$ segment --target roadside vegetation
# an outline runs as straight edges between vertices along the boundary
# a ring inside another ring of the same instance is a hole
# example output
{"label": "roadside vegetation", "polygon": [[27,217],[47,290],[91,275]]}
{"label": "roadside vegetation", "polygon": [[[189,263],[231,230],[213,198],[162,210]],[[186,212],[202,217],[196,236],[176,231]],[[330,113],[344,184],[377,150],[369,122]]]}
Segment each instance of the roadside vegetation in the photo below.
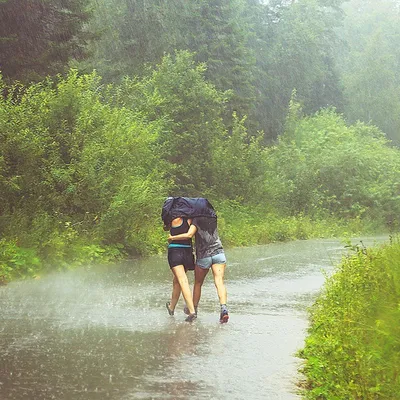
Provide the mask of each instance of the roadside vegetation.
{"label": "roadside vegetation", "polygon": [[327,279],[323,290],[310,310],[311,325],[309,329],[304,348],[298,354],[304,361],[303,373],[306,379],[302,384],[304,397],[308,399],[361,399],[365,400],[382,399],[397,399],[400,391],[400,242],[398,237],[386,245],[370,249],[359,245],[353,247],[353,254],[343,259],[333,276]]}
{"label": "roadside vegetation", "polygon": [[167,195],[206,196],[218,210],[222,238],[227,246],[249,245],[284,240],[386,231],[399,213],[398,186],[400,179],[400,154],[376,127],[358,123],[350,125],[333,109],[322,110],[313,115],[303,115],[294,93],[289,108],[285,130],[272,147],[263,145],[260,137],[249,134],[244,122],[234,112],[227,120],[226,93],[219,91],[204,78],[205,66],[195,63],[189,51],[165,58],[142,79],[126,79],[120,84],[103,85],[96,74],[80,75],[74,69],[65,77],[50,79],[25,87],[1,84],[4,95],[0,100],[1,157],[0,162],[1,232],[0,251],[1,261],[0,274],[6,279],[36,275],[39,271],[73,267],[90,262],[113,260],[130,255],[148,255],[165,250],[165,233],[161,230],[160,209]]}
{"label": "roadside vegetation", "polygon": [[288,0],[211,0],[191,1],[95,0],[42,1],[0,0],[0,281],[35,276],[43,272],[165,251],[165,233],[161,230],[160,210],[166,196],[205,196],[212,202],[218,212],[221,235],[226,246],[242,246],[284,240],[396,231],[400,209],[400,160],[398,147],[400,127],[399,34],[400,11],[396,1]]}

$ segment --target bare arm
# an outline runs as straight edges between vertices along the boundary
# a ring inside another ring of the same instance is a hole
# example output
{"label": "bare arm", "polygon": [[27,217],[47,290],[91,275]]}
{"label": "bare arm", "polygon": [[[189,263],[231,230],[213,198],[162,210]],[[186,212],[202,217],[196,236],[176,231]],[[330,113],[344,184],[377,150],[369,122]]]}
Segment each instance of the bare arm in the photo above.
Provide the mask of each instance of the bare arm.
{"label": "bare arm", "polygon": [[175,240],[190,239],[194,236],[197,230],[196,226],[194,225],[190,225],[188,232],[177,235],[171,236],[171,234],[168,238],[169,243],[170,242]]}

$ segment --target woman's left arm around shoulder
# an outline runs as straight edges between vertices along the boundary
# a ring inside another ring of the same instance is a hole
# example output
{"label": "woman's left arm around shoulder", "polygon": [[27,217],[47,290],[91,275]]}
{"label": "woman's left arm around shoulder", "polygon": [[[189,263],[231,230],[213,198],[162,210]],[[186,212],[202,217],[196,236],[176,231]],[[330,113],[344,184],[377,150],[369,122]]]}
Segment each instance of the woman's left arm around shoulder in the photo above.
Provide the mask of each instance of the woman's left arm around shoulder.
{"label": "woman's left arm around shoulder", "polygon": [[190,239],[194,236],[197,230],[196,226],[191,224],[191,220],[188,220],[188,222],[190,226],[188,232],[172,236],[171,235],[168,237],[168,241],[170,242],[175,240]]}

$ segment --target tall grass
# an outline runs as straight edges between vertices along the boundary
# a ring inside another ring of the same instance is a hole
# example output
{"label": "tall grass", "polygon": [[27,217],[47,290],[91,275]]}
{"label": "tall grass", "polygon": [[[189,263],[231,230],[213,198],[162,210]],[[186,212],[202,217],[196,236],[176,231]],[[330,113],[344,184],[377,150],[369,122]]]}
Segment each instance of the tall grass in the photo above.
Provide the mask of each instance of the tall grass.
{"label": "tall grass", "polygon": [[345,237],[354,236],[364,234],[375,234],[378,232],[385,232],[387,229],[381,221],[371,221],[367,219],[354,218],[352,219],[345,219],[328,215],[321,215],[317,217],[312,217],[301,213],[297,215],[290,216],[281,214],[275,210],[271,210],[266,213],[265,210],[255,207],[245,206],[233,201],[224,201],[215,204],[218,214],[218,226],[224,246],[248,246],[262,244],[267,244],[273,242],[295,240],[302,240],[314,238]]}
{"label": "tall grass", "polygon": [[396,239],[389,244],[379,247],[367,249],[361,246],[354,247],[354,254],[343,259],[335,274],[325,282],[324,289],[310,311],[311,324],[304,347],[298,355],[305,360],[303,371],[306,378],[303,394],[308,399],[364,399],[400,399],[400,240]]}

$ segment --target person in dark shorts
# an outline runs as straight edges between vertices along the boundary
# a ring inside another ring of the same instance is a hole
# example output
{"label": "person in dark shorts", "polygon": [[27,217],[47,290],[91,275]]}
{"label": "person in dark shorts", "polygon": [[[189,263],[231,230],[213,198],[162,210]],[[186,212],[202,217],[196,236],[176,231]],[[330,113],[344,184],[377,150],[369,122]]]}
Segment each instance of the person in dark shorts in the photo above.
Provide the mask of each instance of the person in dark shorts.
{"label": "person in dark shorts", "polygon": [[[173,287],[171,301],[166,303],[166,306],[170,315],[174,315],[175,308],[181,294],[182,292],[188,311],[188,316],[186,319],[187,322],[192,322],[197,317],[195,310],[186,272],[195,269],[192,242],[191,238],[184,238],[168,244],[168,260],[170,268],[173,274]],[[170,226],[163,229],[170,229],[170,236],[178,235],[187,232],[189,229],[191,224],[191,220],[186,218],[180,217],[173,219]]]}
{"label": "person in dark shorts", "polygon": [[193,293],[193,302],[196,312],[201,296],[201,289],[210,267],[213,273],[215,285],[220,303],[220,322],[225,323],[229,321],[229,316],[227,306],[227,291],[224,282],[224,274],[226,266],[226,258],[222,244],[218,234],[217,225],[217,219],[208,217],[194,217],[187,232],[173,235],[170,235],[168,239],[171,244],[184,240],[188,240],[195,236],[196,246],[196,254],[195,281]]}

